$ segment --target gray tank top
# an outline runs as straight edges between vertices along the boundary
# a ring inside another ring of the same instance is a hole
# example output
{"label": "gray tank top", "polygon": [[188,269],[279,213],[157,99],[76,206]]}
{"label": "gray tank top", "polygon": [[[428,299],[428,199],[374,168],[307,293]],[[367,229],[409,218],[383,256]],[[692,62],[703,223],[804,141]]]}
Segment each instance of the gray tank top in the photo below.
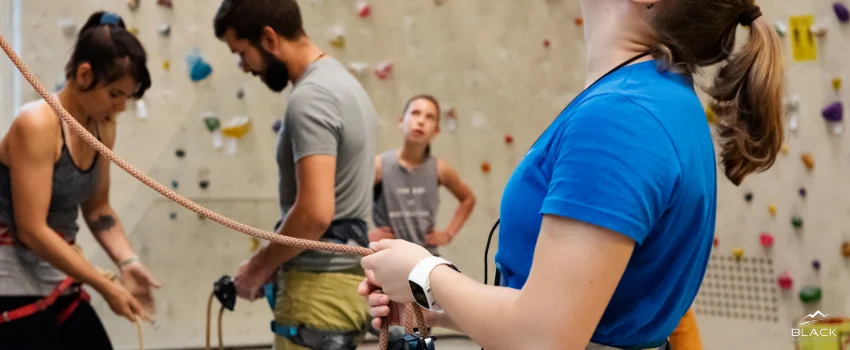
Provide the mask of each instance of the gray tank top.
{"label": "gray tank top", "polygon": [[[49,294],[66,275],[27,249],[18,239],[14,217],[11,193],[10,168],[0,162],[0,296],[43,296]],[[66,242],[73,245],[79,228],[77,224],[79,205],[93,195],[96,186],[98,154],[95,154],[92,165],[86,170],[81,169],[75,164],[67,147],[63,129],[62,136],[63,143],[60,156],[54,165],[49,208],[46,220],[47,225],[63,237]]]}
{"label": "gray tank top", "polygon": [[381,154],[382,174],[382,181],[374,186],[375,200],[373,208],[373,222],[378,227],[386,226],[390,227],[397,238],[409,241],[425,247],[433,254],[437,254],[437,249],[433,246],[425,245],[425,235],[435,227],[439,203],[437,159],[429,156],[423,163],[413,169],[407,169],[398,162],[395,149]]}

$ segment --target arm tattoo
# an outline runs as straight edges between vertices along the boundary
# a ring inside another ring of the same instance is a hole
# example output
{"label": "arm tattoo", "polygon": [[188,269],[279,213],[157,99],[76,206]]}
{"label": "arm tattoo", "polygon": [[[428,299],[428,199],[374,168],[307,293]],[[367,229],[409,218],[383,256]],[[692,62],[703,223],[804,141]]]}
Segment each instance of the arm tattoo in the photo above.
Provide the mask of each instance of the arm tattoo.
{"label": "arm tattoo", "polygon": [[101,232],[106,231],[112,228],[116,225],[115,219],[110,215],[101,215],[98,219],[91,222],[89,224],[92,233],[96,234]]}

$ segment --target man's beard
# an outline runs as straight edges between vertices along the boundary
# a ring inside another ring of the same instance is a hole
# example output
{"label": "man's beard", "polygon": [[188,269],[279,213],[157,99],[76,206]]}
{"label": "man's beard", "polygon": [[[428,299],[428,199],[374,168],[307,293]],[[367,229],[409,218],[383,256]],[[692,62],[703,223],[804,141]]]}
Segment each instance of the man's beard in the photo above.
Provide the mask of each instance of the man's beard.
{"label": "man's beard", "polygon": [[279,60],[271,54],[261,48],[260,51],[264,57],[265,65],[265,70],[261,73],[264,83],[272,90],[276,92],[281,92],[288,86],[290,77],[285,63]]}

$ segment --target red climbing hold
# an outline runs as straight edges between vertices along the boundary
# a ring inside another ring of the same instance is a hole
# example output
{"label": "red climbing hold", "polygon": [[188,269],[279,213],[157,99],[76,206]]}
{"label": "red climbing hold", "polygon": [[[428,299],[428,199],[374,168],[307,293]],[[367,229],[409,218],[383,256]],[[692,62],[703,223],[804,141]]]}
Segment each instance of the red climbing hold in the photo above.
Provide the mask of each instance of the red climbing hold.
{"label": "red climbing hold", "polygon": [[158,0],[157,3],[158,5],[163,6],[169,8],[173,8],[173,4],[172,0]]}
{"label": "red climbing hold", "polygon": [[760,242],[763,247],[771,247],[774,243],[774,238],[771,234],[767,233],[762,233],[760,236]]}
{"label": "red climbing hold", "polygon": [[482,172],[487,173],[489,173],[491,169],[490,163],[485,161],[481,164],[481,168]]}
{"label": "red climbing hold", "polygon": [[793,280],[789,273],[787,271],[780,275],[778,279],[778,284],[782,289],[787,290],[791,289],[793,285]]}
{"label": "red climbing hold", "polygon": [[544,39],[543,44],[545,48],[549,48],[551,45],[551,41],[548,39]]}
{"label": "red climbing hold", "polygon": [[510,134],[506,134],[504,139],[506,144],[512,144],[514,139],[513,138]]}
{"label": "red climbing hold", "polygon": [[719,246],[719,239],[716,237],[714,237],[713,244],[715,247]]}
{"label": "red climbing hold", "polygon": [[370,16],[371,12],[371,8],[369,4],[365,2],[359,2],[357,6],[358,8],[358,14],[360,18],[366,18]]}

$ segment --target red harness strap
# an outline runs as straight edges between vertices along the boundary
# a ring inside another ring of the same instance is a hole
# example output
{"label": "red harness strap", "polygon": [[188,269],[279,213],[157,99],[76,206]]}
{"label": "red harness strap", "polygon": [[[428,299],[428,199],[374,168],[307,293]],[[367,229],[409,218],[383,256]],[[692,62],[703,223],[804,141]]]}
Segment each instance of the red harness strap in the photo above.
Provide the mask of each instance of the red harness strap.
{"label": "red harness strap", "polygon": [[[7,311],[0,314],[0,324],[6,323],[18,319],[23,318],[44,310],[53,304],[62,293],[73,285],[75,281],[69,277],[64,280],[47,296],[31,304],[26,305],[13,310]],[[59,314],[58,322],[61,324],[76,308],[81,300],[89,301],[90,297],[84,290],[80,289],[80,297],[74,301]]]}

